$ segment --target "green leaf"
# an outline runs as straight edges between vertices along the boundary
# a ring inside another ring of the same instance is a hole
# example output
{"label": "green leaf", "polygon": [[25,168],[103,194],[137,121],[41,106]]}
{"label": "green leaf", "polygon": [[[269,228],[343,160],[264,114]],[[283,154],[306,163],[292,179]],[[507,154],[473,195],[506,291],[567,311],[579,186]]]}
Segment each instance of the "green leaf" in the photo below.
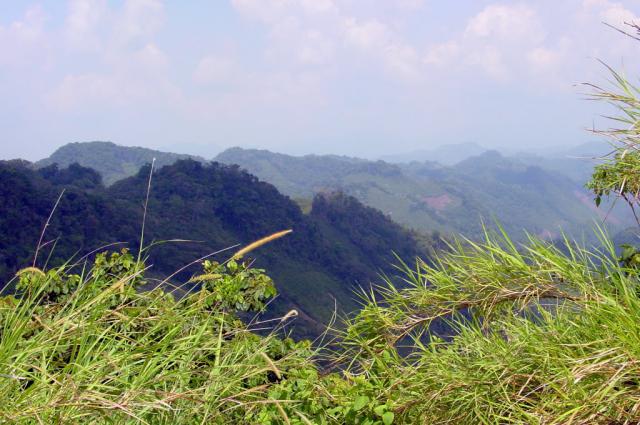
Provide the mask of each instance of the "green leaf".
{"label": "green leaf", "polygon": [[355,400],[353,406],[354,411],[358,411],[368,404],[369,400],[370,399],[366,396],[357,396]]}
{"label": "green leaf", "polygon": [[382,417],[386,410],[386,406],[385,405],[381,405],[374,408],[374,412],[376,415]]}
{"label": "green leaf", "polygon": [[390,425],[393,423],[394,417],[394,413],[389,411],[389,412],[384,413],[382,416],[382,420],[385,425]]}
{"label": "green leaf", "polygon": [[627,244],[622,244],[621,246],[622,250],[621,255],[621,261],[627,261],[636,253],[636,249],[632,246]]}

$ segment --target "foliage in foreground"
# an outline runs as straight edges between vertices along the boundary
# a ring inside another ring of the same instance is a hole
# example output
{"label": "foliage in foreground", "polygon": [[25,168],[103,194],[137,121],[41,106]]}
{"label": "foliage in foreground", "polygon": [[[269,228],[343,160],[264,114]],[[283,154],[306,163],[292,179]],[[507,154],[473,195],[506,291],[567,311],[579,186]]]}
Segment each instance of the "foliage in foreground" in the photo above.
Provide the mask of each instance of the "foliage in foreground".
{"label": "foliage in foreground", "polygon": [[[388,283],[369,296],[362,311],[348,323],[331,355],[333,371],[322,370],[314,363],[328,352],[282,337],[282,331],[294,314],[274,322],[244,324],[236,315],[243,311],[260,311],[275,292],[269,277],[235,259],[221,264],[206,261],[204,274],[193,278],[201,287],[179,299],[160,289],[140,293],[135,287],[146,284],[143,267],[128,252],[98,255],[93,267],[81,274],[68,274],[64,267],[47,270],[27,268],[18,275],[21,297],[3,297],[0,309],[0,421],[22,423],[216,423],[319,424],[462,423],[634,423],[640,420],[640,301],[637,269],[619,265],[612,247],[608,252],[592,252],[576,247],[557,248],[535,240],[522,249],[503,239],[488,238],[485,243],[454,246],[432,266],[420,261],[415,267],[401,266],[408,286],[401,290]],[[446,318],[456,333],[443,339],[430,335],[430,344],[426,344],[429,324]],[[253,330],[268,327],[273,331],[260,337]]]}

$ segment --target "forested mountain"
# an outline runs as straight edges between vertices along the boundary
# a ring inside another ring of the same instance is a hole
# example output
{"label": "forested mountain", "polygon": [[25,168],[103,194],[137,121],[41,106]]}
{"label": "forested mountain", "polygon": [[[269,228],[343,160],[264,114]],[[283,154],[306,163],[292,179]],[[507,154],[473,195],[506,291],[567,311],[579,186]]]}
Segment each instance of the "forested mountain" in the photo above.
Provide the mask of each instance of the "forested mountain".
{"label": "forested mountain", "polygon": [[[278,192],[276,188],[233,166],[200,163],[192,160],[182,160],[154,172],[145,236],[146,242],[182,239],[194,242],[166,243],[154,246],[150,251],[151,275],[167,275],[196,259],[218,250],[238,244],[245,244],[280,230],[293,229],[292,234],[255,253],[256,267],[267,267],[281,294],[270,310],[275,314],[294,307],[301,311],[299,334],[316,335],[320,330],[317,323],[327,323],[334,309],[334,301],[345,311],[355,310],[354,291],[358,285],[368,286],[371,280],[377,280],[379,272],[393,273],[394,253],[409,261],[417,255],[426,256],[425,244],[374,209],[364,206],[350,196],[339,193],[315,196],[310,214],[303,214],[297,204]],[[144,200],[150,168],[145,166],[135,175],[104,188],[97,172],[77,165],[62,169],[54,165],[34,170],[31,164],[19,161],[0,162],[0,234],[0,278],[6,283],[18,269],[30,265],[41,230],[59,194],[65,191],[46,234],[46,246],[41,251],[37,264],[58,264],[73,257],[77,258],[107,243],[124,242],[134,251],[138,247]],[[191,268],[175,278],[184,282],[195,269]],[[229,258],[229,252],[214,258]]]}
{"label": "forested mountain", "polygon": [[[576,181],[593,164],[580,158],[578,152],[585,151],[585,147],[578,147],[571,151],[548,153],[543,156],[522,155],[515,157],[507,157],[495,151],[489,151],[466,159],[450,167],[431,161],[416,161],[398,164],[332,155],[310,155],[298,157],[261,150],[231,148],[218,155],[214,160],[228,164],[236,164],[259,178],[276,186],[280,192],[294,199],[307,210],[316,194],[343,191],[365,204],[381,211],[388,217],[405,227],[428,232],[460,233],[471,238],[481,237],[483,223],[491,227],[498,221],[516,240],[524,237],[523,230],[549,238],[556,238],[564,231],[580,239],[585,229],[591,227],[595,220],[602,220],[609,209],[606,205],[597,210],[583,186],[585,180]],[[177,160],[177,156],[170,154],[163,158],[159,152],[100,143],[66,145],[58,151],[64,153],[64,164],[74,162],[87,165],[96,164],[96,168],[110,184],[116,175],[133,174],[134,164],[143,165],[145,158],[156,157],[159,165]],[[614,232],[632,223],[627,210],[614,209],[607,217],[607,223]],[[49,163],[59,157],[58,153],[38,164]],[[109,157],[109,161],[101,161],[101,157]]]}
{"label": "forested mountain", "polygon": [[[256,176],[275,185],[284,193],[296,198],[307,197],[324,190],[342,190],[358,199],[365,204],[379,209],[399,223],[420,230],[436,230],[476,237],[482,234],[482,223],[492,226],[496,220],[516,239],[523,237],[523,230],[549,238],[559,237],[561,229],[578,237],[583,229],[604,216],[605,209],[595,210],[590,197],[581,185],[562,174],[490,151],[448,167],[432,162],[414,162],[402,164],[356,160],[349,158],[313,156],[296,157],[262,151],[233,148],[222,153],[215,159],[222,162],[238,164]],[[629,222],[629,217],[611,214],[607,222],[614,227]]]}
{"label": "forested mountain", "polygon": [[204,162],[204,159],[194,156],[164,152],[140,147],[130,147],[120,146],[110,142],[94,141],[96,142],[71,143],[63,146],[55,151],[51,156],[35,163],[37,167],[45,167],[56,163],[60,167],[66,167],[74,163],[96,170],[101,174],[106,185],[110,185],[116,181],[136,174],[143,165],[151,163],[155,157],[157,167],[172,164],[181,159],[192,159]]}

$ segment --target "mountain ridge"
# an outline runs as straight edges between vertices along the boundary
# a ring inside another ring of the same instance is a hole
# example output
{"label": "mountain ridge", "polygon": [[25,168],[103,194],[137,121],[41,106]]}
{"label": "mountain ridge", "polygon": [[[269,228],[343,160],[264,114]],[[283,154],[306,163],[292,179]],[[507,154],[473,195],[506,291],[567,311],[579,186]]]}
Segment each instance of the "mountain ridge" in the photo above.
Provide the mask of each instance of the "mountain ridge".
{"label": "mountain ridge", "polygon": [[[310,208],[312,199],[316,194],[342,191],[356,198],[364,204],[375,208],[405,227],[428,233],[438,231],[447,234],[460,234],[473,238],[481,238],[484,233],[484,225],[495,228],[497,221],[517,239],[526,239],[526,232],[552,238],[560,236],[563,231],[582,239],[585,226],[591,226],[595,220],[601,221],[605,215],[599,210],[595,210],[584,201],[591,195],[571,177],[573,172],[584,168],[582,163],[546,160],[542,157],[510,157],[493,150],[484,150],[480,155],[468,158],[450,167],[433,162],[390,163],[336,155],[316,155],[294,156],[257,149],[244,149],[235,147],[222,152],[213,159],[224,164],[237,164],[260,179],[276,186],[280,192],[294,199],[306,209]],[[626,212],[617,208],[611,214],[610,225],[624,227],[632,221]],[[88,162],[69,154],[65,161]],[[126,157],[129,147],[117,147],[118,152]],[[168,158],[170,162],[179,159],[173,156]],[[123,166],[111,165],[121,170]]]}

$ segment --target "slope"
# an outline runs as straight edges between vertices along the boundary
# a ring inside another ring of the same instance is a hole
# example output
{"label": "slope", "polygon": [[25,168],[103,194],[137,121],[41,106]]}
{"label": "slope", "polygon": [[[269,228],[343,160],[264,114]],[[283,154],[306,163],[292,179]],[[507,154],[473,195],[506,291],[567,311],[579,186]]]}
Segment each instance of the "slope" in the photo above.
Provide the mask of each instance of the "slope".
{"label": "slope", "polygon": [[[494,151],[467,159],[452,167],[443,166],[432,162],[415,162],[400,164],[317,156],[294,157],[265,151],[245,150],[234,148],[219,155],[216,159],[222,162],[238,164],[260,178],[274,184],[285,193],[295,197],[309,197],[321,190],[342,190],[358,199],[365,204],[380,210],[397,222],[411,228],[426,232],[438,231],[463,234],[476,239],[483,234],[483,221],[491,228],[496,220],[517,239],[524,239],[524,231],[548,237],[556,237],[563,231],[581,237],[583,228],[602,218],[602,211],[594,211],[588,193],[578,184],[560,174],[505,157]],[[628,218],[610,216],[610,224],[615,227],[628,222]]]}
{"label": "slope", "polygon": [[[162,168],[154,174],[145,237],[146,243],[182,239],[194,242],[156,244],[149,252],[152,273],[167,275],[200,257],[236,244],[245,244],[279,230],[291,227],[293,234],[255,253],[255,266],[267,268],[275,280],[281,295],[270,310],[277,314],[296,308],[301,311],[301,320],[297,330],[298,335],[315,336],[322,330],[318,323],[328,323],[337,302],[340,311],[355,311],[354,289],[378,278],[379,272],[394,273],[390,265],[394,260],[392,250],[406,260],[426,253],[414,237],[378,212],[345,195],[316,198],[312,215],[304,215],[293,201],[279,193],[274,187],[235,167],[185,160]],[[138,237],[143,213],[141,206],[146,191],[149,168],[144,168],[136,175],[104,189],[95,172],[78,166],[60,170],[55,165],[35,171],[27,164],[18,162],[0,163],[0,231],[4,236],[0,243],[0,276],[5,283],[20,268],[29,265],[41,230],[59,193],[66,189],[48,230],[46,241],[50,241],[42,251],[37,264],[43,265],[50,254],[49,264],[58,264],[78,252],[84,254],[107,243],[122,241],[135,250],[139,243]],[[191,267],[175,279],[184,282],[195,269]],[[352,232],[346,231],[353,223],[364,223]],[[215,258],[228,258],[228,253]]]}

